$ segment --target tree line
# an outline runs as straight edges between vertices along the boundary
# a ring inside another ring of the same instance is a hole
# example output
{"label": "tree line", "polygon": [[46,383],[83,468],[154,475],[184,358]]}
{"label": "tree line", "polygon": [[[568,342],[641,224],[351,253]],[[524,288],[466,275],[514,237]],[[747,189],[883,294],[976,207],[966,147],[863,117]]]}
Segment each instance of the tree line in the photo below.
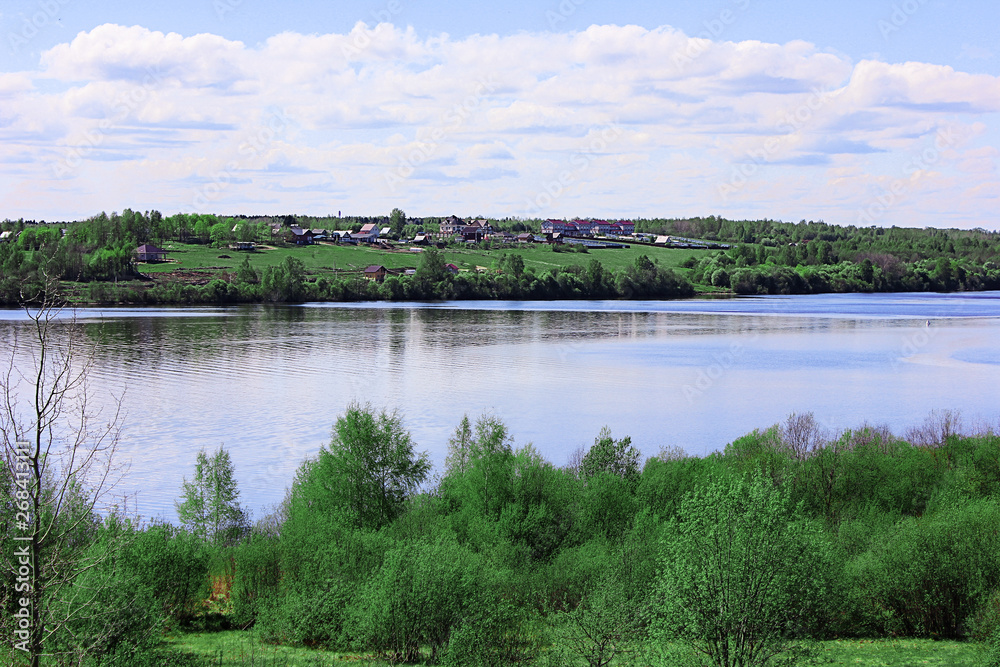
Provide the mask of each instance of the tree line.
{"label": "tree line", "polygon": [[[502,263],[503,274],[442,276],[439,262],[414,280],[394,275],[378,286],[354,277],[308,277],[303,264],[292,259],[262,272],[245,264],[205,286],[138,283],[132,254],[138,245],[171,241],[222,245],[235,241],[271,242],[270,223],[339,226],[356,230],[365,222],[385,223],[398,234],[434,228],[440,218],[426,218],[417,225],[408,224],[405,213],[395,208],[390,216],[331,218],[286,215],[257,218],[181,213],[165,217],[159,211],[138,212],[127,209],[123,213],[101,214],[64,226],[5,221],[0,229],[19,232],[16,242],[0,243],[0,303],[13,304],[51,278],[87,284],[79,296],[93,303],[219,303],[318,300],[664,298],[691,296],[696,289],[733,291],[738,294],[800,294],[834,292],[967,291],[1000,289],[1000,234],[983,230],[925,229],[836,226],[821,222],[737,221],[718,218],[636,220],[636,231],[684,236],[733,244],[728,251],[707,251],[685,263],[681,272],[661,270],[646,261],[614,274],[596,263],[537,271],[511,260]],[[494,221],[496,229],[538,230],[541,221]]]}
{"label": "tree line", "polygon": [[685,220],[646,220],[637,222],[637,230],[690,236],[735,244],[729,251],[710,254],[687,263],[693,283],[729,289],[739,294],[801,294],[834,292],[971,291],[1000,289],[1000,234],[984,230],[842,227],[819,222],[785,223],[771,220],[733,221],[711,216]]}
{"label": "tree line", "polygon": [[180,304],[210,303],[215,304],[300,302],[309,301],[396,301],[482,299],[525,299],[540,300],[626,298],[680,298],[693,296],[696,292],[690,282],[673,270],[662,267],[642,255],[631,266],[612,272],[594,258],[586,266],[574,265],[537,271],[525,266],[520,254],[512,252],[498,259],[498,270],[479,273],[464,272],[455,274],[447,270],[443,255],[435,248],[426,248],[413,276],[388,274],[382,282],[363,279],[360,275],[310,277],[302,261],[293,256],[287,257],[278,266],[255,269],[247,256],[228,279],[218,278],[201,287],[177,282],[144,286],[91,282],[86,291],[87,300],[94,303],[123,303],[149,305],[165,303]]}

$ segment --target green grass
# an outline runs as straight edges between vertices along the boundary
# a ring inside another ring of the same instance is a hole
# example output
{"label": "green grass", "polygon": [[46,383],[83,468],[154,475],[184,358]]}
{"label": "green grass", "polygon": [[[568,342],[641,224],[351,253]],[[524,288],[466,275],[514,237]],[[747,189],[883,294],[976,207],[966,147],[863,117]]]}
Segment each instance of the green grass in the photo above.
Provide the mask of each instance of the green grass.
{"label": "green grass", "polygon": [[820,665],[849,665],[863,667],[914,667],[924,665],[935,667],[977,667],[982,659],[982,646],[973,642],[941,641],[918,639],[877,639],[873,640],[841,640],[818,642],[817,655],[809,664]]}
{"label": "green grass", "polygon": [[617,270],[633,264],[638,256],[645,255],[665,268],[679,268],[684,261],[702,251],[633,245],[629,248],[619,249],[600,249],[582,253],[570,251],[554,252],[551,246],[540,244],[535,244],[525,247],[517,247],[486,251],[477,249],[446,249],[444,253],[446,261],[454,263],[461,268],[473,268],[477,265],[490,267],[505,253],[517,252],[522,255],[526,268],[533,267],[538,271],[574,265],[586,266],[593,259],[598,259],[606,269]]}
{"label": "green grass", "polygon": [[[167,243],[164,247],[171,262],[140,265],[140,271],[152,274],[183,270],[234,270],[249,255],[252,267],[260,270],[267,266],[276,266],[289,256],[296,257],[303,262],[309,274],[314,275],[339,271],[358,271],[371,264],[380,264],[390,268],[416,268],[421,256],[404,248],[390,251],[364,246],[341,246],[321,243],[309,246],[280,246],[249,253],[195,244]],[[633,263],[643,253],[666,268],[678,268],[687,259],[705,252],[686,249],[660,248],[634,245],[630,248],[593,250],[587,253],[568,252],[555,252],[547,244],[491,250],[472,248],[446,248],[442,253],[446,262],[453,263],[461,269],[473,270],[478,266],[493,268],[504,253],[521,253],[526,267],[531,267],[538,271],[574,265],[586,265],[593,259],[598,259],[607,269],[618,270]]]}
{"label": "green grass", "polygon": [[385,663],[367,655],[331,652],[322,650],[264,644],[250,631],[223,631],[219,632],[181,633],[166,638],[166,644],[171,649],[197,656],[213,667],[319,667],[350,664],[363,664],[380,665]]}
{"label": "green grass", "polygon": [[[917,639],[826,640],[815,644],[813,654],[798,664],[815,666],[840,665],[862,667],[979,667],[983,655],[981,645],[972,642],[940,641]],[[220,667],[315,667],[361,663],[376,665],[386,664],[373,656],[262,644],[252,632],[236,631],[178,634],[167,638],[167,646],[171,649],[199,657],[208,665]],[[672,654],[668,651],[661,656]]]}

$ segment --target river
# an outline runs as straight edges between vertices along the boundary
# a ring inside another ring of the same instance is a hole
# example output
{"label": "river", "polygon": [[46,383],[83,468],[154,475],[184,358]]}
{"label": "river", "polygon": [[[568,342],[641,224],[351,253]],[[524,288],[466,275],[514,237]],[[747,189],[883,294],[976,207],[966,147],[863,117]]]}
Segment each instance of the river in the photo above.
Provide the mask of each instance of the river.
{"label": "river", "polygon": [[[97,404],[110,405],[109,395],[124,393],[125,429],[117,460],[131,466],[118,492],[131,495],[141,516],[175,519],[173,502],[180,494],[182,478],[192,476],[197,451],[225,445],[231,452],[244,504],[260,516],[281,500],[299,465],[329,440],[332,423],[352,399],[399,410],[419,449],[427,452],[439,473],[450,434],[463,416],[492,411],[506,422],[517,445],[532,443],[549,461],[562,466],[576,448],[589,445],[605,424],[617,438],[628,435],[645,456],[671,445],[700,456],[720,449],[740,435],[784,420],[792,412],[812,412],[822,426],[836,431],[867,423],[888,425],[897,434],[922,423],[932,409],[960,409],[967,424],[1000,426],[1000,293],[777,296],[708,300],[625,302],[453,302],[437,304],[311,304],[273,307],[118,309],[78,309],[76,317],[98,349],[89,393]],[[23,311],[0,311],[3,341],[27,324]],[[19,369],[30,364],[24,347],[15,356]]]}

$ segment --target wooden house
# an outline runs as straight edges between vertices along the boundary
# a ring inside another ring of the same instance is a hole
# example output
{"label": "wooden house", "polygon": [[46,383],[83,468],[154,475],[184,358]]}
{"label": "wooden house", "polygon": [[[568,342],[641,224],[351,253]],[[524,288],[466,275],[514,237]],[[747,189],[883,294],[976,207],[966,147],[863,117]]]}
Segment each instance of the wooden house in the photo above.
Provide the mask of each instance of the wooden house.
{"label": "wooden house", "polygon": [[167,252],[153,245],[145,244],[138,247],[134,252],[137,261],[142,262],[147,262],[166,261],[166,253]]}

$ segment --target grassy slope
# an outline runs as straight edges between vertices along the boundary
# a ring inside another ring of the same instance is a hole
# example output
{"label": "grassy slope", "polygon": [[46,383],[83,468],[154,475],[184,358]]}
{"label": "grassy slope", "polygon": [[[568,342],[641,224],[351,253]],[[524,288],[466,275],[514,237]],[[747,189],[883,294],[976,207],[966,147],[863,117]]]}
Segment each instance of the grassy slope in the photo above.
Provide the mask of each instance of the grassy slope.
{"label": "grassy slope", "polygon": [[[301,247],[287,246],[247,253],[201,245],[173,243],[164,245],[172,261],[160,264],[142,264],[139,269],[147,274],[199,269],[234,270],[249,255],[252,266],[259,270],[267,266],[277,266],[289,255],[302,260],[308,273],[313,275],[343,271],[359,271],[370,264],[381,264],[389,268],[416,268],[421,255],[404,249],[387,251],[364,246],[338,246],[330,244],[319,244]],[[448,248],[442,251],[446,262],[454,263],[461,269],[473,269],[477,266],[493,267],[504,253],[521,253],[526,267],[532,267],[539,271],[561,266],[580,265],[586,266],[592,259],[598,259],[608,269],[616,270],[633,263],[637,257],[644,254],[668,268],[678,268],[686,259],[703,251],[635,246],[625,249],[593,250],[587,253],[565,252],[554,253],[550,246],[535,245],[499,250],[461,249]]]}

